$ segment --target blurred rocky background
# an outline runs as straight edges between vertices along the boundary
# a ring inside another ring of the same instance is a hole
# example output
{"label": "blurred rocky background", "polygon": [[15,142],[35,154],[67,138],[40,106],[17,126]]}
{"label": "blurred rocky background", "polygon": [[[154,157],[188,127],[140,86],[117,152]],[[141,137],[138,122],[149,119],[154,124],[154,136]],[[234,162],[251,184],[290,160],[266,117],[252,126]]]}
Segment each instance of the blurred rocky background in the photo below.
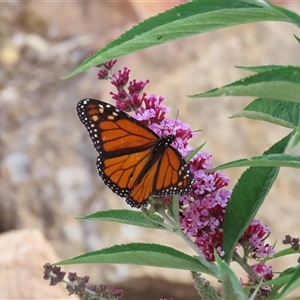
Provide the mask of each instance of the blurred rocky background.
{"label": "blurred rocky background", "polygon": [[[168,233],[103,222],[80,222],[73,218],[102,210],[116,208],[128,208],[123,200],[112,193],[98,176],[95,164],[96,154],[86,130],[77,117],[75,107],[80,99],[88,97],[98,98],[112,103],[109,93],[112,89],[110,83],[97,81],[95,68],[67,80],[58,78],[67,74],[89,56],[141,20],[181,2],[92,1],[62,2],[13,1],[0,3],[0,233],[0,298],[67,299],[66,294],[57,294],[58,287],[48,287],[49,282],[42,280],[42,265],[47,262],[53,262],[117,244],[132,242],[152,242],[171,246],[188,253],[193,254],[179,238]],[[299,64],[299,47],[292,34],[300,35],[296,27],[290,24],[270,22],[261,22],[221,30],[181,40],[128,55],[120,58],[115,68],[130,67],[132,78],[151,80],[145,92],[163,95],[171,108],[170,117],[175,116],[178,108],[180,119],[191,124],[194,130],[202,129],[193,140],[192,145],[196,146],[206,141],[205,150],[213,154],[212,164],[216,165],[230,160],[258,155],[286,135],[289,131],[270,124],[243,119],[227,119],[250,102],[249,98],[228,98],[191,99],[186,96],[229,83],[251,74],[233,67],[238,65],[251,66],[273,64]],[[78,265],[63,269],[75,272],[80,276],[89,275],[93,284],[107,283],[111,287],[124,288],[125,294],[124,299],[155,299],[171,297],[175,299],[198,299],[192,285],[189,272],[147,267],[117,265]],[[270,244],[277,242],[277,249],[282,248],[281,241],[286,233],[298,238],[300,225],[299,212],[299,172],[292,169],[282,169],[276,183],[257,216],[271,228]],[[296,264],[296,256],[273,262],[274,272]],[[243,170],[236,169],[225,171],[231,180],[233,186]],[[299,13],[298,3],[288,2],[286,7]],[[292,151],[299,153],[299,148]]]}

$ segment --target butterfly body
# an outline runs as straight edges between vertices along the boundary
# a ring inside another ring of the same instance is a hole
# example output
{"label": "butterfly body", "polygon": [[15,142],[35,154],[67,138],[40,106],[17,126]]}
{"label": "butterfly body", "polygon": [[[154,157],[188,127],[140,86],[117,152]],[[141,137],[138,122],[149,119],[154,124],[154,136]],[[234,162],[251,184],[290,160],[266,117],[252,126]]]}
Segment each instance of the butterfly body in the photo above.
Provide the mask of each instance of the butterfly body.
{"label": "butterfly body", "polygon": [[126,202],[134,207],[139,207],[144,206],[151,195],[162,196],[172,194],[183,194],[188,192],[193,179],[186,163],[177,150],[171,146],[176,137],[172,134],[162,138],[140,122],[124,112],[109,104],[98,100],[88,99],[83,99],[78,103],[77,108],[78,116],[87,129],[93,142],[95,148],[99,154],[97,161],[97,168],[100,176],[108,187],[117,194],[122,197],[126,197]]}

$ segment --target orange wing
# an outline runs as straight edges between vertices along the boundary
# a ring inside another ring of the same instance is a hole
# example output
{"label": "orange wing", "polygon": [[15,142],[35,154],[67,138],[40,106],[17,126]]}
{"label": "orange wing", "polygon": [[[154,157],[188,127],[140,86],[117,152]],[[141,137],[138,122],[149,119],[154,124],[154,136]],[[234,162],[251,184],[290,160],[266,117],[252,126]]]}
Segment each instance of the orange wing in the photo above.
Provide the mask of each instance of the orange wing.
{"label": "orange wing", "polygon": [[176,149],[170,146],[166,147],[162,155],[151,167],[148,171],[142,178],[133,188],[131,192],[126,199],[126,202],[132,206],[136,206],[137,204],[140,206],[147,202],[147,201],[151,195],[162,196],[173,194],[185,194],[189,192],[193,179],[189,169],[186,163]]}
{"label": "orange wing", "polygon": [[126,198],[126,201],[129,205],[139,207],[144,205],[152,194],[153,185],[155,176],[156,171],[157,173],[158,161],[156,161],[152,166],[150,169],[134,187],[130,193]]}
{"label": "orange wing", "polygon": [[77,108],[78,115],[81,121],[86,127],[93,142],[94,146],[101,156],[105,158],[121,156],[121,155],[139,152],[148,149],[156,144],[159,138],[156,134],[143,124],[124,112],[109,104],[98,100],[88,99],[83,99],[78,103]]}
{"label": "orange wing", "polygon": [[[109,104],[97,100],[89,99],[82,99],[77,106],[78,116],[87,129],[95,147],[99,154],[97,161],[97,168],[100,176],[108,187],[114,192],[122,197],[127,197],[133,188],[140,175],[149,161],[154,147],[159,139],[157,135],[144,125],[124,112]],[[137,207],[141,206],[137,204]]]}
{"label": "orange wing", "polygon": [[178,151],[171,146],[168,146],[164,152],[159,162],[159,163],[154,181],[154,185],[152,191],[152,195],[162,196],[170,194],[185,194],[189,192],[193,179],[187,164]]}
{"label": "orange wing", "polygon": [[131,191],[134,187],[141,173],[147,164],[151,155],[152,149],[148,149],[141,152],[130,154],[123,155],[118,157],[114,157],[105,159],[100,155],[98,156],[97,161],[97,166],[98,172],[100,176],[108,187],[112,189],[116,193],[122,197],[127,197]]}

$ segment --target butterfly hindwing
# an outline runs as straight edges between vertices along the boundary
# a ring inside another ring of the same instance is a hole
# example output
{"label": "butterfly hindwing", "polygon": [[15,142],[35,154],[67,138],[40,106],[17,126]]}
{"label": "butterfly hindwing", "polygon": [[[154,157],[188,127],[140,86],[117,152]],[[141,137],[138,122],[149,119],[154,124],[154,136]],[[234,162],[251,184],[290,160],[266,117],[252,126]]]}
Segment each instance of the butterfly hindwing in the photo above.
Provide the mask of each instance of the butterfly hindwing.
{"label": "butterfly hindwing", "polygon": [[158,165],[158,161],[156,161],[151,167],[145,175],[139,180],[126,198],[126,201],[129,205],[137,207],[143,206],[147,201],[151,195],[156,171]]}
{"label": "butterfly hindwing", "polygon": [[150,155],[151,155],[151,150],[148,149],[141,152],[119,156],[105,159],[100,154],[97,159],[97,166],[98,172],[100,176],[108,187],[109,187],[116,193],[122,197],[126,197],[130,192],[133,188],[137,180],[140,173],[147,163]]}
{"label": "butterfly hindwing", "polygon": [[150,167],[146,174],[144,174],[134,187],[129,195],[126,199],[126,202],[132,206],[140,205],[140,206],[147,202],[147,201],[151,195],[162,196],[173,194],[181,194],[188,193],[191,184],[193,180],[187,165],[180,155],[177,150],[170,146],[164,148],[161,154]]}
{"label": "butterfly hindwing", "polygon": [[152,194],[158,196],[162,196],[170,194],[181,194],[188,193],[193,179],[190,173],[188,166],[177,150],[170,146],[164,150],[164,151],[159,161],[159,163],[155,177],[153,189]]}

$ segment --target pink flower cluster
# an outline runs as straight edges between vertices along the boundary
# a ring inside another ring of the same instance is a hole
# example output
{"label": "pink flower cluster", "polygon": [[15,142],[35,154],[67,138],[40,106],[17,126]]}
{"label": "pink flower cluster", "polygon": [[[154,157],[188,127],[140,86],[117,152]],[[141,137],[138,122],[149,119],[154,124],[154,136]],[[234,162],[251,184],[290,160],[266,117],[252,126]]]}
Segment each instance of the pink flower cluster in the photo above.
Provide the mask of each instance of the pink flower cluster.
{"label": "pink flower cluster", "polygon": [[[251,288],[252,286],[256,286],[261,280],[263,281],[267,281],[272,279],[274,275],[272,269],[272,267],[268,266],[264,263],[258,263],[251,266],[251,267],[255,273],[258,278],[258,280],[256,280],[250,276],[248,274],[248,282],[244,283],[242,280],[240,281],[242,286],[246,287],[250,287],[249,295],[250,295],[255,291],[255,287]],[[267,285],[263,286],[261,286],[258,295],[263,297],[263,299],[270,296],[271,286]]]}
{"label": "pink flower cluster", "polygon": [[256,259],[262,259],[266,257],[271,257],[275,254],[275,250],[267,243],[264,242],[270,233],[269,227],[265,226],[260,220],[254,219],[247,229],[245,231],[239,242],[242,247],[243,247],[244,251],[247,255],[252,257]]}
{"label": "pink flower cluster", "polygon": [[195,244],[199,247],[206,259],[210,261],[214,261],[214,248],[218,251],[221,256],[225,255],[221,246],[222,245],[223,231],[223,224],[226,206],[231,195],[231,191],[223,188],[229,184],[229,179],[221,172],[206,172],[204,171],[213,167],[209,162],[211,155],[205,152],[200,152],[193,157],[189,164],[190,168],[195,180],[192,186],[191,192],[188,195],[179,197],[183,208],[180,221],[181,221],[182,230],[186,233],[187,237],[191,237],[195,239]]}
{"label": "pink flower cluster", "polygon": [[[266,238],[270,235],[270,231],[269,227],[265,226],[260,220],[254,219],[247,229],[246,229],[237,246],[237,247],[242,246],[245,256],[254,258],[255,259],[262,259],[267,257],[271,257],[275,254],[275,250],[267,243],[265,243]],[[255,272],[259,279],[264,281],[271,280],[273,277],[272,267],[267,265],[263,262],[252,265],[251,267]],[[270,291],[271,287],[267,285],[261,287],[259,292],[261,296],[267,297]],[[259,282],[250,276],[248,276],[248,283],[240,282],[244,286],[253,286],[258,284]],[[249,293],[251,294],[252,289]]]}
{"label": "pink flower cluster", "polygon": [[167,119],[165,116],[169,109],[166,105],[162,104],[164,97],[152,94],[148,96],[145,92],[141,93],[145,87],[149,82],[149,80],[141,81],[137,81],[135,80],[129,81],[130,70],[126,66],[123,70],[119,70],[117,74],[110,74],[110,70],[116,61],[114,60],[98,66],[100,70],[98,72],[98,79],[111,79],[111,83],[116,87],[117,93],[111,92],[112,97],[116,102],[116,107],[127,112],[134,111],[134,117],[147,126],[159,136],[164,137],[174,133],[175,137],[175,141],[172,144],[184,157],[190,153],[192,149],[188,144],[188,140],[194,135],[189,125],[178,120]]}

